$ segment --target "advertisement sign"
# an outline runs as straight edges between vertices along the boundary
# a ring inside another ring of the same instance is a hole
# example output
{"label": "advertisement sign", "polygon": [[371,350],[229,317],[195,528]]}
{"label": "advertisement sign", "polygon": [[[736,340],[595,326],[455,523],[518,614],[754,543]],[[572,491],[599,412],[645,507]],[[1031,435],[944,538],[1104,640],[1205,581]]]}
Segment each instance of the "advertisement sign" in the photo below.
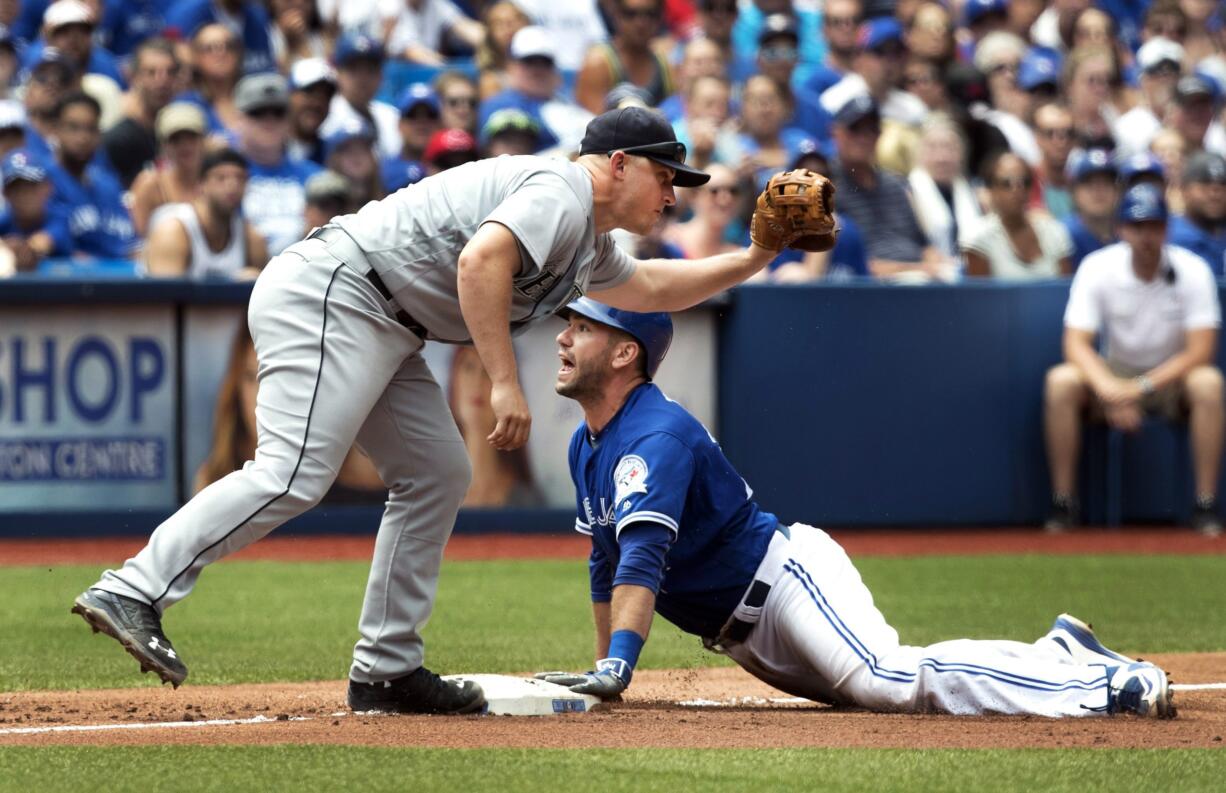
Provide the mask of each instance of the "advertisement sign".
{"label": "advertisement sign", "polygon": [[175,395],[176,371],[172,307],[102,306],[30,307],[5,307],[0,322],[0,510],[73,510],[171,507],[176,503],[177,443],[175,435]]}

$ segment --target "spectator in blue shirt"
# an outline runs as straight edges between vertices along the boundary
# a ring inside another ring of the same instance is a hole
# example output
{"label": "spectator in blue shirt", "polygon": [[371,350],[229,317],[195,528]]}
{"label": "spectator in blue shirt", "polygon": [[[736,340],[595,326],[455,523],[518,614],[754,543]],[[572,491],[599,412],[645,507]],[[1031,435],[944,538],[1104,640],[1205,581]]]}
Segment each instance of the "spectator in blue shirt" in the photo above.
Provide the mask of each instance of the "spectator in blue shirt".
{"label": "spectator in blue shirt", "polygon": [[25,135],[26,117],[24,109],[21,104],[13,100],[0,100],[0,157],[13,150],[24,147],[25,143]]}
{"label": "spectator in blue shirt", "polygon": [[266,240],[270,257],[277,255],[286,247],[302,238],[306,197],[305,184],[309,177],[321,169],[311,161],[291,159],[287,153],[290,132],[288,116],[289,87],[285,77],[275,73],[247,75],[239,82],[235,92],[235,103],[242,116],[238,128],[239,151],[249,161],[249,177],[242,212]]}
{"label": "spectator in blue shirt", "polygon": [[755,0],[752,4],[743,5],[732,31],[732,40],[737,55],[752,61],[758,50],[758,40],[764,26],[766,18],[773,14],[787,14],[795,17],[799,34],[799,62],[797,68],[800,73],[798,78],[801,83],[807,80],[814,68],[821,64],[825,55],[826,43],[822,33],[820,12],[811,7],[797,8],[791,0]]}
{"label": "spectator in blue shirt", "polygon": [[79,73],[98,74],[108,77],[123,89],[127,87],[116,57],[101,47],[94,44],[93,38],[97,23],[93,9],[80,0],[58,0],[47,8],[43,22],[43,38],[32,43],[23,54],[23,64],[28,68],[39,62],[45,47],[52,47],[60,51]]}
{"label": "spectator in blue shirt", "polygon": [[425,167],[422,159],[425,149],[434,133],[440,128],[441,109],[437,95],[427,83],[415,83],[406,89],[398,104],[400,116],[399,129],[403,143],[401,151],[397,155],[383,158],[380,169],[384,187],[390,193],[421,180],[425,175]]}
{"label": "spectator in blue shirt", "polygon": [[243,47],[242,71],[246,74],[275,70],[277,66],[268,33],[269,23],[267,12],[262,4],[245,0],[177,0],[166,12],[166,26],[184,38],[192,38],[198,29],[207,24],[219,23],[239,33]]}
{"label": "spectator in blue shirt", "polygon": [[827,43],[827,51],[823,62],[815,67],[804,83],[804,88],[818,97],[826,90],[841,81],[844,76],[853,69],[852,63],[859,50],[857,39],[862,13],[861,0],[826,0],[822,21],[822,29]]}
{"label": "spectator in blue shirt", "polygon": [[797,79],[797,69],[799,50],[798,30],[792,17],[782,14],[774,14],[764,21],[759,41],[758,62],[760,73],[773,79],[787,90],[792,113],[785,125],[802,130],[807,135],[821,139],[829,139],[829,114],[820,106],[819,95],[807,90]]}
{"label": "spectator in blue shirt", "polygon": [[31,67],[23,98],[26,120],[24,145],[38,158],[48,161],[53,157],[50,142],[54,136],[55,112],[60,100],[71,90],[79,90],[79,76],[59,51],[52,48],[43,51],[38,62]]}
{"label": "spectator in blue shirt", "polygon": [[696,80],[706,77],[716,77],[727,80],[727,67],[717,43],[707,38],[695,38],[684,46],[681,62],[676,71],[678,90],[659,104],[656,109],[675,125],[686,115],[685,104]]}
{"label": "spectator in blue shirt", "polygon": [[[482,102],[477,127],[484,127],[493,113],[503,109],[512,108],[523,111],[533,117],[540,125],[537,147],[538,151],[557,145],[560,137],[551,128],[544,118],[544,107],[551,102],[561,83],[561,76],[556,67],[554,46],[543,27],[529,26],[518,30],[512,40],[507,68],[507,88]],[[586,116],[586,111],[574,106],[573,113]]]}
{"label": "spectator in blue shirt", "polygon": [[3,181],[3,193],[7,205],[0,212],[0,240],[14,254],[17,272],[27,272],[36,269],[39,262],[46,257],[67,255],[71,249],[66,218],[52,215],[48,209],[51,187],[46,169],[29,150],[18,149],[8,153],[0,164],[0,177]]}
{"label": "spectator in blue shirt", "polygon": [[197,29],[191,41],[193,88],[175,97],[174,101],[189,102],[198,106],[205,115],[209,134],[225,137],[231,135],[242,117],[235,105],[235,88],[242,75],[242,46],[238,36],[221,24],[209,24]]}
{"label": "spectator in blue shirt", "polygon": [[[164,12],[165,0],[104,0],[102,12],[102,20],[96,33],[99,43],[110,52],[121,58],[127,56],[145,39],[159,34],[164,26]],[[12,30],[15,37],[25,45],[36,39],[42,25],[45,12],[51,4],[51,0],[21,0],[20,14],[12,24]]]}
{"label": "spectator in blue shirt", "polygon": [[67,216],[73,254],[113,260],[130,258],[136,253],[139,242],[123,198],[123,190],[114,171],[95,158],[101,143],[99,124],[102,109],[94,98],[80,91],[64,96],[57,107],[55,131],[58,142],[57,161],[48,168],[52,184],[51,211]]}
{"label": "spectator in blue shirt", "polygon": [[1118,172],[1110,154],[1101,148],[1075,153],[1068,159],[1067,172],[1075,211],[1063,220],[1073,242],[1072,264],[1075,270],[1086,255],[1117,241],[1114,217],[1119,195],[1117,180]]}
{"label": "spectator in blue shirt", "polygon": [[1221,278],[1226,270],[1226,159],[1215,153],[1203,151],[1192,156],[1185,166],[1182,189],[1185,202],[1185,213],[1172,218],[1168,230],[1168,242],[1189,250],[1206,260],[1216,277]]}
{"label": "spectator in blue shirt", "polygon": [[324,58],[304,58],[295,63],[290,72],[290,115],[292,136],[289,146],[290,155],[295,159],[306,159],[321,165],[324,160],[322,137],[319,131],[329,111],[330,102],[337,89],[336,72]]}

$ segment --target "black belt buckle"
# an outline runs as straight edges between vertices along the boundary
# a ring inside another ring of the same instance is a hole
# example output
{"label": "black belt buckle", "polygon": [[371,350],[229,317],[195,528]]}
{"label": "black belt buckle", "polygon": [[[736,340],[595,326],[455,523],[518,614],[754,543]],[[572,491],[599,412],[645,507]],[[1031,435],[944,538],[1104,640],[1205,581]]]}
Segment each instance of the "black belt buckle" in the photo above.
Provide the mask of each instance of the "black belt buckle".
{"label": "black belt buckle", "polygon": [[396,310],[395,317],[399,323],[423,341],[427,339],[427,330],[396,302],[390,290],[375,270],[371,269],[366,273],[366,277],[376,289]]}

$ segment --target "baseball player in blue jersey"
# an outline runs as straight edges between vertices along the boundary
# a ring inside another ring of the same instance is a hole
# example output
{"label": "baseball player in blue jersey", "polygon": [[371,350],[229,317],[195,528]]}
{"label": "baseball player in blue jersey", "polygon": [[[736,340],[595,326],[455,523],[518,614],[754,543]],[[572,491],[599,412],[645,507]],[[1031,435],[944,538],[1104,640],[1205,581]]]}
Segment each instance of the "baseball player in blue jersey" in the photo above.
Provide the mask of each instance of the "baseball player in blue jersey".
{"label": "baseball player in blue jersey", "polygon": [[[577,162],[529,156],[493,158],[449,169],[339,218],[272,258],[254,287],[247,316],[259,363],[256,415],[259,441],[253,461],[205,489],[153,532],[146,547],[80,595],[71,608],[94,628],[118,640],[142,667],[177,686],[187,677],[187,667],[161,627],[163,611],[189,594],[205,566],[256,541],[322,499],[354,442],[368,454],[390,492],[376,541],[349,677],[348,701],[353,710],[452,713],[479,711],[485,699],[477,684],[445,681],[424,667],[421,630],[431,613],[442,554],[472,474],[465,448],[443,394],[420,354],[426,339],[474,346],[493,384],[490,401],[497,423],[488,440],[497,449],[512,450],[526,443],[532,421],[518,378],[511,334],[558,311],[586,292],[631,310],[671,310],[689,306],[762,270],[785,242],[784,238],[704,259],[682,262],[634,259],[616,248],[608,232],[617,227],[646,234],[675,200],[674,187],[701,186],[709,176],[685,164],[685,150],[664,118],[638,107],[600,115],[588,125]],[[773,233],[823,229],[819,189],[800,194],[814,183],[793,180],[781,195],[780,216],[765,214]]]}
{"label": "baseball player in blue jersey", "polygon": [[585,673],[545,672],[538,677],[604,698],[615,698],[627,687],[656,612],[775,688],[809,699],[885,711],[1078,716],[1127,712],[1159,718],[1176,715],[1165,672],[1105,648],[1085,622],[1060,614],[1049,633],[1035,642],[955,640],[924,647],[902,646],[843,549],[823,531],[803,524],[784,525],[753,502],[751,489],[736,472],[704,426],[651,382],[673,338],[669,315],[626,312],[583,298],[571,303],[566,327],[557,337],[561,362],[555,390],[581,404],[585,417],[569,444],[569,461],[577,499],[576,529],[593,538],[589,566],[596,635],[596,669]]}

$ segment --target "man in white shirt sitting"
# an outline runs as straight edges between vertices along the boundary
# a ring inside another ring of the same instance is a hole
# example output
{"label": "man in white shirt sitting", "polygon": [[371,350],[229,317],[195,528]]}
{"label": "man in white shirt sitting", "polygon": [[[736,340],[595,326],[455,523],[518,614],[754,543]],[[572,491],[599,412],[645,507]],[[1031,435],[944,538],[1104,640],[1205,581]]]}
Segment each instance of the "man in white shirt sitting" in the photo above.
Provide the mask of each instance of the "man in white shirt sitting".
{"label": "man in white shirt sitting", "polygon": [[[1221,320],[1216,281],[1205,262],[1188,251],[1166,243],[1167,209],[1162,191],[1150,184],[1139,184],[1126,191],[1117,214],[1121,241],[1086,256],[1074,279],[1064,320],[1064,362],[1048,371],[1045,390],[1045,427],[1053,495],[1048,531],[1063,531],[1077,522],[1075,477],[1084,413],[1129,433],[1139,429],[1146,412],[1189,421],[1197,496],[1191,525],[1206,536],[1219,536],[1222,526],[1215,499],[1223,442],[1223,376],[1214,361]],[[1101,333],[1105,339],[1105,357],[1096,352],[1095,337]]]}

